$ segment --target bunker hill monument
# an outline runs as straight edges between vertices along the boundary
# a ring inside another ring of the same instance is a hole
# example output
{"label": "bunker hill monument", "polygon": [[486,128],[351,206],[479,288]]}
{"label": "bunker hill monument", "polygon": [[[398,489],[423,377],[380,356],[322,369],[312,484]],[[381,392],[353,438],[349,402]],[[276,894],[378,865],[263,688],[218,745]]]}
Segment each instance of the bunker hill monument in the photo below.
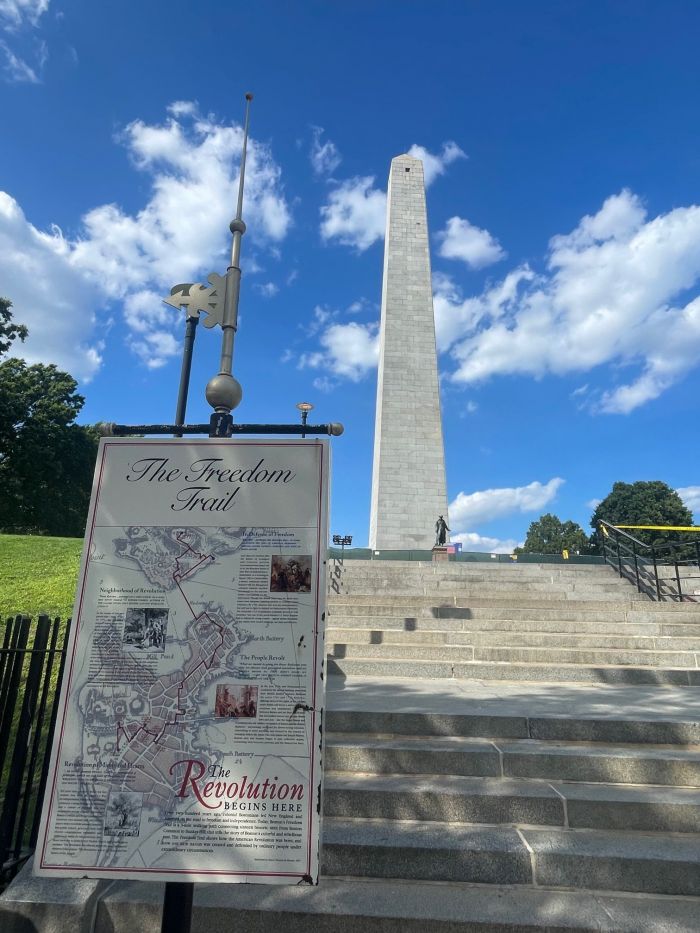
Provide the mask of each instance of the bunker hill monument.
{"label": "bunker hill monument", "polygon": [[435,523],[439,515],[447,516],[447,504],[443,440],[439,389],[423,163],[407,154],[392,159],[389,180],[381,310],[380,343],[375,430],[369,546],[373,549],[431,549],[435,542]]}

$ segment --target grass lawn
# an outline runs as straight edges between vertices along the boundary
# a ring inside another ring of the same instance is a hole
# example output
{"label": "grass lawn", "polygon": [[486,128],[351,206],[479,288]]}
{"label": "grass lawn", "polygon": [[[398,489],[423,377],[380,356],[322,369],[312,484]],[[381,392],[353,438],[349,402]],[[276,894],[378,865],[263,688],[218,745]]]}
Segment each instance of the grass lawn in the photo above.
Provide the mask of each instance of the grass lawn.
{"label": "grass lawn", "polygon": [[20,613],[35,617],[40,613],[67,618],[71,613],[83,543],[82,539],[36,536],[0,535],[0,620]]}

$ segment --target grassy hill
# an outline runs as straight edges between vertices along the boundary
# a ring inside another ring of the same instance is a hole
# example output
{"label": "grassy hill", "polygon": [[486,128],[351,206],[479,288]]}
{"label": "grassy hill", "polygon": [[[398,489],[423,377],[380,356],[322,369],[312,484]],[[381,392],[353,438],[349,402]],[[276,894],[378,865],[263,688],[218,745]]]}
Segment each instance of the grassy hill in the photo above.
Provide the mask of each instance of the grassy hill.
{"label": "grassy hill", "polygon": [[36,616],[40,613],[66,618],[71,614],[82,548],[82,539],[36,536],[0,535],[0,620],[19,613]]}

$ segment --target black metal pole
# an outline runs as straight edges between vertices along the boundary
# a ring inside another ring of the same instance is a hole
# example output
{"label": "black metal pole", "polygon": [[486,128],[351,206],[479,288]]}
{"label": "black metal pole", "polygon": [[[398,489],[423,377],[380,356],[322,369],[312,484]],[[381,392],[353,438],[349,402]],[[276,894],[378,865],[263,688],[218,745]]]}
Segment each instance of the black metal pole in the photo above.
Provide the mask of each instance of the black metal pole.
{"label": "black metal pole", "polygon": [[[183,355],[175,421],[177,427],[184,425],[186,412],[193,351],[196,334],[196,329],[199,319],[198,315],[192,315],[188,314],[186,318],[186,327],[183,351]],[[175,437],[183,437],[182,432],[176,432]]]}
{"label": "black metal pole", "polygon": [[[190,933],[191,928],[194,882],[173,882],[167,881],[165,887],[161,925],[161,933]],[[193,351],[198,316],[187,315],[181,374],[175,420],[177,428],[184,427]],[[182,437],[184,432],[176,430],[173,436]]]}
{"label": "black metal pole", "polygon": [[162,918],[161,933],[190,933],[191,928],[194,882],[166,882]]}
{"label": "black metal pole", "polygon": [[[134,436],[175,434],[178,430],[181,434],[229,437],[236,434],[283,434],[297,435],[301,434],[339,436],[345,431],[341,423],[332,423],[320,425],[282,424],[261,424],[233,423],[230,415],[218,417],[215,413],[209,423],[171,425],[165,424],[150,424],[128,425],[104,422],[97,426],[102,436]],[[221,422],[220,427],[224,430],[224,434],[212,433],[212,421],[216,418]]]}

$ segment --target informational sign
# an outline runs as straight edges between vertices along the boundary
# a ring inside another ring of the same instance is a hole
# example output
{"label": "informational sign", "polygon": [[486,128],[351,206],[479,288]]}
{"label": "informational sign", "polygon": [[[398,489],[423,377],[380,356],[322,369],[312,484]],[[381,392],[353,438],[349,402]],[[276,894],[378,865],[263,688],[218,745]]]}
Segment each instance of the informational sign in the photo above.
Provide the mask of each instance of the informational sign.
{"label": "informational sign", "polygon": [[326,440],[164,440],[103,439],[100,445],[34,870],[42,876],[279,883],[317,882],[322,771],[321,754],[329,448]]}

